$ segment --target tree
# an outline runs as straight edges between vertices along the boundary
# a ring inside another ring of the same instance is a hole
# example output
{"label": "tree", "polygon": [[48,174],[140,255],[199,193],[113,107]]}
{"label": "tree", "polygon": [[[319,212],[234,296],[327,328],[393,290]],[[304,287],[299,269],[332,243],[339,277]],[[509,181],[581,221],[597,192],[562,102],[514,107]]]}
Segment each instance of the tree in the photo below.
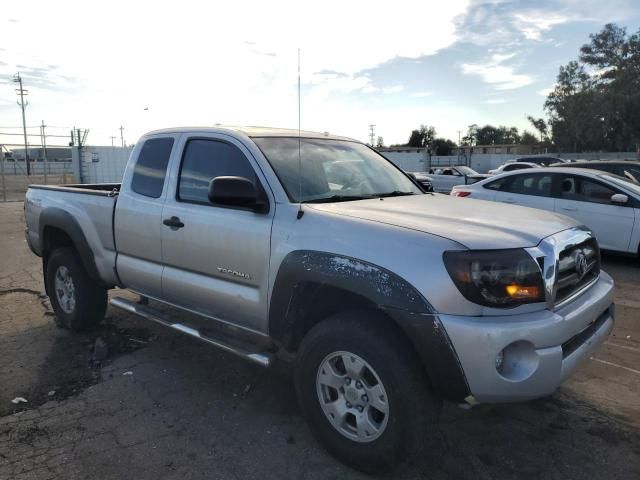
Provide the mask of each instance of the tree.
{"label": "tree", "polygon": [[457,146],[454,142],[449,139],[446,139],[441,137],[434,139],[431,147],[432,155],[441,156],[446,156],[450,154]]}
{"label": "tree", "polygon": [[421,125],[418,130],[412,130],[411,134],[409,139],[408,146],[413,147],[424,147],[428,148],[431,146],[436,135],[435,127],[431,126]]}
{"label": "tree", "polygon": [[525,129],[520,137],[520,141],[519,143],[523,145],[538,145],[540,142],[536,136],[530,132],[526,130]]}
{"label": "tree", "polygon": [[472,125],[465,139],[473,134],[474,138],[474,144],[479,145],[490,145],[515,144],[519,142],[520,138],[517,127],[509,127],[503,126],[495,127],[491,125],[486,125],[482,127],[477,127],[476,125]]}
{"label": "tree", "polygon": [[412,130],[407,146],[412,147],[422,147],[422,138],[419,130]]}
{"label": "tree", "polygon": [[573,61],[565,66],[561,66],[554,89],[548,96],[545,104],[545,108],[549,114],[554,142],[558,147],[575,151],[581,151],[601,142],[596,140],[592,135],[598,136],[594,129],[595,92],[592,80],[585,70],[578,62]]}
{"label": "tree", "polygon": [[473,124],[468,126],[467,134],[462,138],[461,142],[462,146],[472,146],[477,144],[477,138],[478,128],[477,124]]}
{"label": "tree", "polygon": [[590,35],[590,42],[581,47],[578,61],[573,61],[560,69],[556,85],[545,101],[545,109],[550,115],[549,125],[554,143],[562,149],[582,150],[626,150],[634,148],[640,153],[640,56],[640,31],[628,36],[626,29],[612,24],[607,24],[600,32]]}
{"label": "tree", "polygon": [[529,115],[527,118],[534,128],[539,132],[540,136],[540,142],[544,142],[548,136],[548,132],[547,134],[548,129],[546,121],[542,118],[537,119]]}
{"label": "tree", "polygon": [[384,145],[384,140],[382,136],[379,136],[377,137],[376,148],[382,148],[386,145]]}

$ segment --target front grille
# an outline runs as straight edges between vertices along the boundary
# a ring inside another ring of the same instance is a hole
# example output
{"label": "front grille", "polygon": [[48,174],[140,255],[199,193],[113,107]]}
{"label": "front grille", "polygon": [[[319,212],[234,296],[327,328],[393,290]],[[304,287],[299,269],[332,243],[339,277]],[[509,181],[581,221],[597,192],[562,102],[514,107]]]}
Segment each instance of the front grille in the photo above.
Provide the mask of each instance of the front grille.
{"label": "front grille", "polygon": [[572,245],[561,251],[559,255],[556,282],[557,280],[557,289],[555,299],[556,304],[563,301],[574,293],[598,278],[600,270],[600,254],[597,242],[593,237],[576,245]]}

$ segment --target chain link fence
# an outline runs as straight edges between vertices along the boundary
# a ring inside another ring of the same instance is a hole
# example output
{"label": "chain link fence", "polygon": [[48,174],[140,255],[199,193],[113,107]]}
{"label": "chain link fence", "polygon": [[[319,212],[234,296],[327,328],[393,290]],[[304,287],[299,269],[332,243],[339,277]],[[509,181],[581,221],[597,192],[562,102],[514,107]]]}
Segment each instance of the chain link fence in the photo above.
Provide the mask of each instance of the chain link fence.
{"label": "chain link fence", "polygon": [[[47,127],[43,125],[28,126],[25,133],[21,127],[0,127],[0,201],[23,201],[25,192],[30,184],[52,184],[71,183],[75,181],[72,165],[71,130],[64,127]],[[25,148],[25,137],[28,148]]]}

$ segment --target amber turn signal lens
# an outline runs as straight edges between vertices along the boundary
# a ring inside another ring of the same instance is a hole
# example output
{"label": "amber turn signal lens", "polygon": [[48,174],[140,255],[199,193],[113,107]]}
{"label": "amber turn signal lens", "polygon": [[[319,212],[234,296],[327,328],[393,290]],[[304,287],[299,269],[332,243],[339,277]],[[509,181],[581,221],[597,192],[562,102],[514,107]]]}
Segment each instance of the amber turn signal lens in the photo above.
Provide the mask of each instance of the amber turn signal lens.
{"label": "amber turn signal lens", "polygon": [[509,296],[515,299],[521,299],[538,298],[540,293],[539,288],[535,286],[506,285],[506,290]]}

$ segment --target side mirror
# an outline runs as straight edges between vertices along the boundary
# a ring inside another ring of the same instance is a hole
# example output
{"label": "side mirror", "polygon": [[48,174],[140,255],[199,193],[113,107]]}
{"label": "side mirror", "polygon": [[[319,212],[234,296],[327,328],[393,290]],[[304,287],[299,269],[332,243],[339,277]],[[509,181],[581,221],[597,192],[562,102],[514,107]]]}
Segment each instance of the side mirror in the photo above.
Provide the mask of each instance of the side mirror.
{"label": "side mirror", "polygon": [[628,202],[629,198],[627,195],[623,194],[614,194],[613,196],[612,194],[610,201],[613,203],[623,205],[621,204],[625,204]]}
{"label": "side mirror", "polygon": [[266,211],[267,203],[263,193],[261,196],[253,182],[246,178],[234,176],[220,176],[212,179],[209,184],[208,195],[209,200],[214,204],[234,207],[245,208],[261,213]]}

